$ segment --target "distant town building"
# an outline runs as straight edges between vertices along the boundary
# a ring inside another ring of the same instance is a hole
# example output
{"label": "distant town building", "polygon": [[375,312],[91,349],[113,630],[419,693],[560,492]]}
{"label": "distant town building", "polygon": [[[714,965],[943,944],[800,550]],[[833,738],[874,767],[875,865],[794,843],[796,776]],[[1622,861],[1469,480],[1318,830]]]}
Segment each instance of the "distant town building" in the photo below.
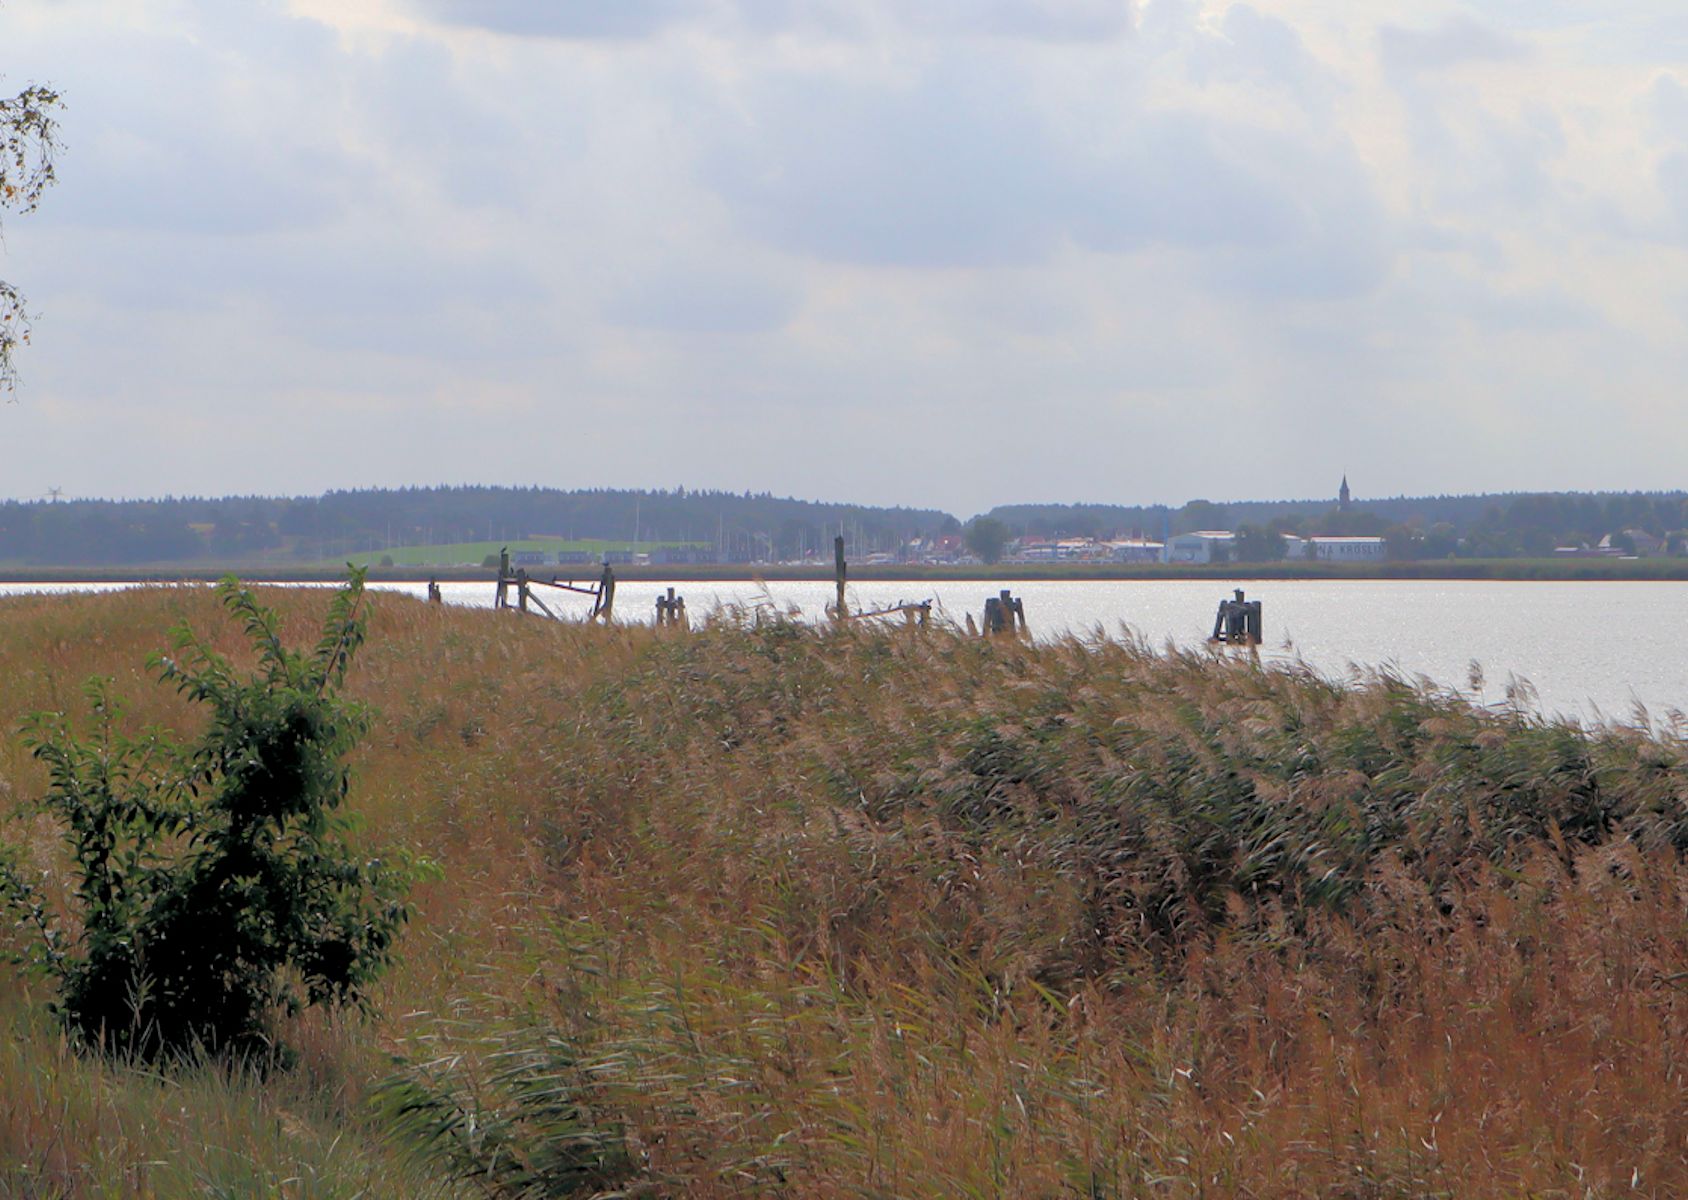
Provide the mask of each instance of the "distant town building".
{"label": "distant town building", "polygon": [[1229,531],[1206,530],[1174,535],[1164,543],[1162,561],[1169,563],[1209,563],[1223,560],[1228,557],[1235,541],[1235,534]]}
{"label": "distant town building", "polygon": [[713,546],[659,546],[650,551],[650,560],[653,564],[672,565],[711,564],[717,562],[717,554]]}
{"label": "distant town building", "polygon": [[1307,556],[1322,561],[1354,562],[1359,561],[1381,561],[1386,555],[1385,541],[1382,537],[1354,536],[1316,536],[1308,539]]}
{"label": "distant town building", "polygon": [[1112,561],[1122,563],[1155,563],[1161,561],[1164,550],[1164,543],[1142,539],[1126,539],[1107,543]]}
{"label": "distant town building", "polygon": [[1341,482],[1338,499],[1339,512],[1349,512],[1351,504],[1351,495],[1348,482],[1344,473]]}

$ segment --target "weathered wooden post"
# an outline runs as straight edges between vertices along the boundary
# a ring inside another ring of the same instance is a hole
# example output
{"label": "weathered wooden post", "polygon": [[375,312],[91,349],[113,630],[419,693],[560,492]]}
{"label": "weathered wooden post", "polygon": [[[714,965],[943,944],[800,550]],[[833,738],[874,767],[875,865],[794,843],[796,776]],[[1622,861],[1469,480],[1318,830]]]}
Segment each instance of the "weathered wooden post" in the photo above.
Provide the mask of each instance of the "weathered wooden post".
{"label": "weathered wooden post", "polygon": [[1003,615],[1007,631],[1018,636],[1024,636],[1027,632],[1023,603],[1023,599],[1012,597],[1010,589],[1003,589],[1000,594]]}
{"label": "weathered wooden post", "polygon": [[520,568],[516,574],[518,605],[519,611],[526,614],[529,610],[529,586],[526,568]]}
{"label": "weathered wooden post", "polygon": [[1002,589],[997,597],[986,598],[982,632],[985,636],[1005,633],[1017,636],[1025,636],[1028,631],[1024,612],[1023,599],[1013,597],[1010,589]]}
{"label": "weathered wooden post", "polygon": [[834,620],[844,621],[848,616],[846,596],[847,568],[845,554],[845,543],[842,534],[835,537],[835,561],[836,601],[833,613]]}
{"label": "weathered wooden post", "polygon": [[501,548],[495,597],[495,609],[502,609],[508,606],[508,600],[507,596],[510,570],[508,547]]}
{"label": "weathered wooden post", "polygon": [[605,563],[593,609],[589,619],[600,620],[607,624],[612,621],[615,589],[615,578],[611,564]]}

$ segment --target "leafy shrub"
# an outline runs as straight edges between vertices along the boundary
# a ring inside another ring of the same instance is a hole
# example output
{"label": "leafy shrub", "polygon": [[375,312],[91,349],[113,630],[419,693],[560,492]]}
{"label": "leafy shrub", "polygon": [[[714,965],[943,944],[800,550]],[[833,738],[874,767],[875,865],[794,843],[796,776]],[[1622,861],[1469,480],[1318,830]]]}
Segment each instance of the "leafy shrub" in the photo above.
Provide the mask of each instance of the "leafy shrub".
{"label": "leafy shrub", "polygon": [[358,862],[347,841],[347,820],[336,813],[348,790],[346,755],[368,727],[364,709],[337,694],[351,659],[366,635],[362,571],[356,571],[333,601],[319,643],[307,652],[282,646],[277,617],[231,577],[217,585],[223,604],[244,626],[259,657],[256,673],[245,676],[184,624],[172,632],[178,657],[153,655],[148,664],[162,680],[210,710],[208,726],[197,739],[182,743],[155,727],[133,737],[120,731],[121,706],[100,678],[85,687],[97,726],[91,739],[78,739],[62,714],[33,714],[26,726],[26,742],[51,773],[43,809],[61,823],[74,865],[72,933],[60,924],[36,888],[0,861],[0,895],[37,934],[35,958],[57,986],[56,1014],[76,1035],[114,1051],[152,1056],[193,1048],[247,1053],[268,1047],[271,1015],[317,1004],[362,1004],[366,987],[388,962],[397,931],[406,918],[407,872],[376,861]]}

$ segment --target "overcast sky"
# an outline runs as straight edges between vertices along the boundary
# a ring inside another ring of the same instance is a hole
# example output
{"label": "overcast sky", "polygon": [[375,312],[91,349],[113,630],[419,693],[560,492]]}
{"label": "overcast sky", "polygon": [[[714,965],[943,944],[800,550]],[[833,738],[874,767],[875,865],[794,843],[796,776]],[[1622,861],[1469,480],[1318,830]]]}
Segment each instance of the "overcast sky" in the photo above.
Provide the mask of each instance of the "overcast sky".
{"label": "overcast sky", "polygon": [[1675,0],[1195,3],[1041,0],[0,0],[0,92],[50,82],[65,94],[60,182],[35,215],[6,217],[0,276],[24,288],[37,319],[16,402],[0,406],[0,495],[142,496],[441,483],[720,487],[971,512],[1012,500],[1136,502],[1331,495],[1345,470],[1357,494],[1683,487],[1688,476],[1688,10]]}

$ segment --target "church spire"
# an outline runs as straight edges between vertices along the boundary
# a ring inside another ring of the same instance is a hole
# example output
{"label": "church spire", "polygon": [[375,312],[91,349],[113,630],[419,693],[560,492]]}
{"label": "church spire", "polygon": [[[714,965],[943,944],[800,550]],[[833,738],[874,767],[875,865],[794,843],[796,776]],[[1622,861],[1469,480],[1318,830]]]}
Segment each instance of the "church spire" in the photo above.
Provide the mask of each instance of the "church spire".
{"label": "church spire", "polygon": [[1350,488],[1344,472],[1339,491],[1339,511],[1345,512],[1349,510],[1350,506]]}

